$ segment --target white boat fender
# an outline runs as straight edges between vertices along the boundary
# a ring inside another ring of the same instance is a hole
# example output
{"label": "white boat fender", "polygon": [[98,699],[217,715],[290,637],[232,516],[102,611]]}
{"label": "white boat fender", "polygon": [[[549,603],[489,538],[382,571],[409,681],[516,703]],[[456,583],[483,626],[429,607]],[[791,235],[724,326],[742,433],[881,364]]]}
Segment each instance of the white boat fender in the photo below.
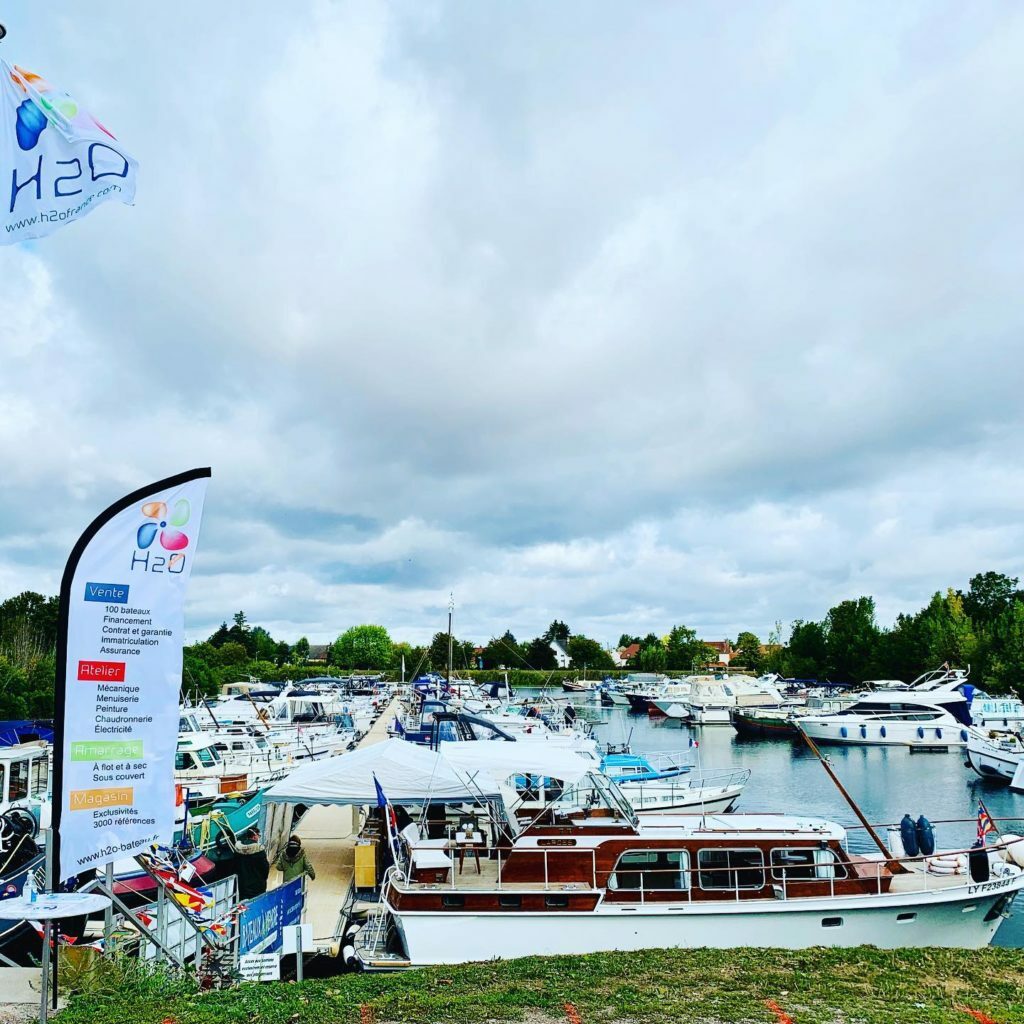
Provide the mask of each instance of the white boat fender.
{"label": "white boat fender", "polygon": [[342,949],[342,959],[344,964],[349,967],[353,967],[356,964],[355,949],[353,945],[345,945]]}
{"label": "white boat fender", "polygon": [[344,942],[347,944],[353,944],[356,936],[361,929],[362,925],[354,923],[345,930],[344,937]]}
{"label": "white boat fender", "polygon": [[1022,836],[1010,833],[1006,833],[997,840],[998,845],[1002,848],[1005,859],[1019,867],[1024,868],[1024,836]]}

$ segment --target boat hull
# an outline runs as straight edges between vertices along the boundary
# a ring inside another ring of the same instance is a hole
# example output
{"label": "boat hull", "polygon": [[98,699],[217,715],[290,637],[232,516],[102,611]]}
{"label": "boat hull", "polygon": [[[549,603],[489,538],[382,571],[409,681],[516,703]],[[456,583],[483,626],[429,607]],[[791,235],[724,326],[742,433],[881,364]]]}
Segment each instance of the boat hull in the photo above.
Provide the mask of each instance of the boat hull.
{"label": "boat hull", "polygon": [[933,745],[937,747],[962,748],[966,745],[966,730],[958,724],[937,726],[931,725],[919,725],[913,722],[885,722],[884,726],[877,723],[866,724],[843,722],[834,717],[820,719],[810,718],[800,719],[800,725],[804,732],[818,743],[854,745],[903,746]]}
{"label": "boat hull", "polygon": [[732,722],[733,726],[739,735],[760,738],[791,738],[799,735],[798,730],[791,720],[787,718],[749,715],[737,710],[733,712]]}
{"label": "boat hull", "polygon": [[970,766],[978,775],[987,780],[998,782],[1010,782],[1024,759],[1020,753],[1001,749],[998,745],[991,742],[986,737],[972,733],[967,745],[967,759]]}
{"label": "boat hull", "polygon": [[531,956],[668,948],[697,948],[779,947],[797,949],[819,946],[846,947],[872,945],[882,948],[928,947],[981,948],[989,944],[1003,920],[1003,913],[1024,880],[1008,879],[933,893],[763,901],[753,910],[740,901],[733,903],[689,903],[649,905],[602,903],[590,912],[481,913],[392,911],[412,967]]}

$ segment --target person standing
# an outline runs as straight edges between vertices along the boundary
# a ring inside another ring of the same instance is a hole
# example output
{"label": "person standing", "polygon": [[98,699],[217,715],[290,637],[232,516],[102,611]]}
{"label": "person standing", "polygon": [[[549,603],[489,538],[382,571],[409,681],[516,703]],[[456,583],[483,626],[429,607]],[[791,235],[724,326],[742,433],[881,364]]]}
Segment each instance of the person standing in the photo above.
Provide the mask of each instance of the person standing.
{"label": "person standing", "polygon": [[223,831],[218,839],[219,844],[222,838],[225,844],[232,853],[231,866],[238,879],[238,895],[241,900],[251,899],[266,892],[270,869],[270,865],[263,845],[261,841],[259,827],[253,826],[238,836],[229,835],[227,830]]}
{"label": "person standing", "polygon": [[312,879],[316,877],[315,869],[309,860],[298,836],[292,834],[274,866],[283,874],[283,884],[286,884],[296,878],[305,875]]}

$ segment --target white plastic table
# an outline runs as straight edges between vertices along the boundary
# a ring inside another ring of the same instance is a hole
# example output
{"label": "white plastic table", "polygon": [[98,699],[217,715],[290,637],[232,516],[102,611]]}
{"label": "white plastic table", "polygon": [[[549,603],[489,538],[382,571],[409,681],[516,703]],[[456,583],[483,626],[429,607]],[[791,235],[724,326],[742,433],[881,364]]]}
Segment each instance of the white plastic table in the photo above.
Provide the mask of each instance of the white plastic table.
{"label": "white plastic table", "polygon": [[107,909],[112,903],[107,896],[91,893],[44,894],[40,893],[34,903],[23,897],[0,901],[0,920],[16,920],[39,921],[43,927],[42,946],[42,970],[40,1016],[40,1024],[45,1024],[47,1019],[50,966],[50,946],[52,931],[52,921],[89,914]]}

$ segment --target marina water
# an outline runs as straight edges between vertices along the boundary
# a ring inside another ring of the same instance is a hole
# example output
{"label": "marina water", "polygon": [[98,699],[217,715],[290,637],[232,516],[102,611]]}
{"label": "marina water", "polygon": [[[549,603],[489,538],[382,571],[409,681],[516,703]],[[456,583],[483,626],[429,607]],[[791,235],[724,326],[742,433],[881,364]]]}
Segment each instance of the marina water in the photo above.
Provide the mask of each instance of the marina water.
{"label": "marina water", "polygon": [[[801,742],[782,739],[760,740],[740,738],[731,726],[688,726],[677,721],[630,714],[622,708],[603,708],[583,693],[573,699],[589,719],[598,719],[594,734],[600,745],[630,741],[634,753],[683,750],[696,740],[700,766],[711,769],[734,765],[751,768],[751,775],[735,810],[795,813],[827,818],[854,829],[860,824],[809,748]],[[906,748],[879,746],[831,746],[821,748],[846,788],[872,824],[898,823],[906,812],[916,819],[922,813],[934,823],[938,847],[968,847],[975,841],[978,800],[983,800],[994,819],[1020,817],[1022,821],[1002,829],[1024,834],[1024,795],[1011,792],[1005,785],[989,784],[964,765],[965,753],[959,749],[943,753],[911,753]],[[1010,919],[999,929],[993,945],[1024,947],[1024,906],[1015,905]],[[861,828],[850,834],[851,850],[867,852],[876,849]],[[956,824],[944,824],[946,819],[970,819]],[[517,691],[520,698],[540,691]]]}

